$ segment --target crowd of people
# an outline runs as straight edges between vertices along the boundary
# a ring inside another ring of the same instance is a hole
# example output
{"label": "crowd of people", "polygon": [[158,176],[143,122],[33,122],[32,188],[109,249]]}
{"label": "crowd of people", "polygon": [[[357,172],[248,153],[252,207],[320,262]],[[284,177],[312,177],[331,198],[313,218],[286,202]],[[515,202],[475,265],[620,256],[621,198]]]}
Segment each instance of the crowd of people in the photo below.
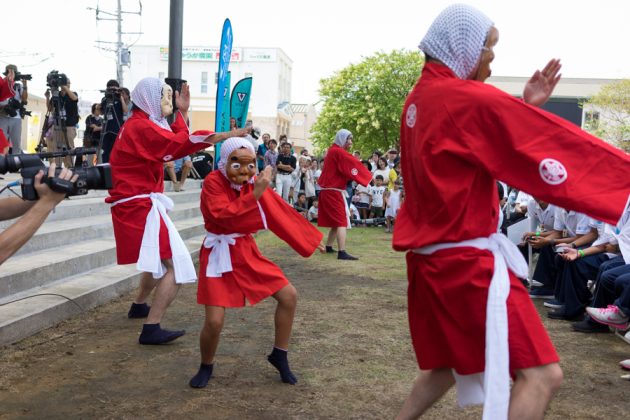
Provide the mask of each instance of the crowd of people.
{"label": "crowd of people", "polygon": [[[617,225],[608,224],[572,210],[567,210],[513,189],[500,186],[498,195],[506,200],[501,212],[506,216],[500,230],[504,231],[526,218],[530,229],[523,233],[519,245],[525,258],[529,258],[529,247],[532,251],[532,275],[526,285],[530,287],[529,295],[533,299],[544,299],[543,306],[549,309],[548,319],[570,321],[572,331],[585,334],[614,332],[630,345],[630,263],[630,251],[626,242],[628,238],[626,230],[630,229],[630,209],[626,211]],[[630,370],[630,357],[620,362],[621,367]]]}

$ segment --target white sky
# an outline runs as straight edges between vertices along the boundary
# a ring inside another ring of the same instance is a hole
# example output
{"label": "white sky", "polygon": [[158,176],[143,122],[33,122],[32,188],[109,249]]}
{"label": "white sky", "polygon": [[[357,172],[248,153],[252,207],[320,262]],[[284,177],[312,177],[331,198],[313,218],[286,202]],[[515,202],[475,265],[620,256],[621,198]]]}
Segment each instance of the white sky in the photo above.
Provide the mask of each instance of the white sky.
{"label": "white sky", "polygon": [[[292,103],[317,102],[318,80],[376,51],[405,48],[414,50],[435,16],[452,1],[390,0],[386,1],[330,0],[301,1],[291,0],[248,0],[232,1],[184,0],[184,46],[201,45],[218,46],[223,20],[229,16],[233,27],[235,47],[280,47],[293,59]],[[493,65],[493,75],[510,76],[527,76],[545,64],[549,58],[558,57],[563,61],[563,75],[567,77],[630,78],[630,23],[630,0],[534,0],[522,1],[490,0],[461,0],[476,6],[492,19],[500,32],[500,41],[495,51],[497,56]],[[94,46],[97,39],[115,41],[115,25],[112,21],[96,24],[94,12],[85,8],[96,6],[98,0],[26,0],[20,4],[4,0],[12,11],[10,19],[3,19],[0,47],[0,64],[15,63],[23,73],[33,73],[30,92],[42,96],[45,88],[45,76],[52,68],[64,72],[72,79],[73,87],[84,99],[97,100],[108,79],[115,78],[115,62],[111,53],[100,52]],[[123,30],[128,31],[144,31],[137,44],[168,45],[169,0],[144,0],[142,18],[126,14]],[[99,5],[103,10],[115,11],[116,0],[99,0]],[[138,9],[138,0],[123,0],[123,9],[131,11]],[[130,35],[124,38],[130,43],[138,38]]]}

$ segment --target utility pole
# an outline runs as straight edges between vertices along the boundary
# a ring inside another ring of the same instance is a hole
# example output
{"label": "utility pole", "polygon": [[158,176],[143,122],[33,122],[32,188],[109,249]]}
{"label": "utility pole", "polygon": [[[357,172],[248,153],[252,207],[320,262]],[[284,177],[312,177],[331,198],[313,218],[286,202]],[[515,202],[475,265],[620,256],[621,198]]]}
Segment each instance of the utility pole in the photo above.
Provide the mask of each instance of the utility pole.
{"label": "utility pole", "polygon": [[[130,55],[128,46],[123,43],[122,36],[133,34],[141,36],[142,32],[123,32],[123,14],[136,14],[141,17],[142,11],[142,5],[139,1],[139,9],[136,13],[122,10],[122,0],[117,0],[117,7],[115,12],[104,11],[98,7],[94,8],[88,7],[87,10],[94,10],[96,14],[96,21],[116,21],[117,26],[116,31],[117,36],[116,41],[105,41],[97,40],[97,47],[103,50],[116,53],[116,78],[120,85],[123,86],[123,66],[130,66]],[[104,46],[103,44],[112,44],[114,48]],[[101,13],[102,14],[110,17],[100,17]]]}
{"label": "utility pole", "polygon": [[181,79],[182,74],[182,60],[183,26],[183,6],[184,0],[171,0],[170,3],[169,39],[168,68],[168,77],[172,79]]}
{"label": "utility pole", "polygon": [[123,71],[121,61],[122,50],[123,46],[122,39],[122,17],[121,0],[117,0],[117,36],[116,53],[117,79],[120,85],[120,86],[124,86],[123,79]]}

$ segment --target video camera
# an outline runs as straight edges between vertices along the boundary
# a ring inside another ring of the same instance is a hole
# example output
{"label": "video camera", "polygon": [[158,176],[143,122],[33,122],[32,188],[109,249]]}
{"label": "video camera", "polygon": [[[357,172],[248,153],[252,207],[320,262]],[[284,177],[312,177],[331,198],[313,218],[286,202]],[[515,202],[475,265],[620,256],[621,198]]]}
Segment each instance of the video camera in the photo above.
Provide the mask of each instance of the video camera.
{"label": "video camera", "polygon": [[106,101],[112,102],[116,99],[120,98],[121,93],[119,87],[110,87],[105,90],[100,90],[100,92],[104,94],[104,97]]}
{"label": "video camera", "polygon": [[52,71],[48,73],[46,80],[47,85],[53,90],[57,90],[61,86],[66,86],[68,83],[68,79],[66,75],[62,73],[60,73],[56,70],[52,70]]}
{"label": "video camera", "polygon": [[15,73],[14,80],[25,80],[29,81],[32,80],[32,75],[30,74]]}
{"label": "video camera", "polygon": [[[22,184],[22,197],[26,200],[33,201],[39,198],[36,191],[34,178],[41,169],[45,172],[41,182],[46,183],[51,189],[57,192],[64,193],[68,196],[83,195],[87,194],[90,189],[103,190],[113,188],[110,164],[105,164],[89,167],[83,167],[83,156],[89,154],[96,154],[96,148],[76,148],[71,151],[67,151],[33,154],[24,154],[0,156],[0,174],[20,172],[23,179]],[[41,159],[46,158],[64,157],[67,156],[76,156],[75,167],[71,170],[79,177],[75,183],[56,178],[63,168],[57,168],[55,172],[55,178],[48,178],[46,167]]]}

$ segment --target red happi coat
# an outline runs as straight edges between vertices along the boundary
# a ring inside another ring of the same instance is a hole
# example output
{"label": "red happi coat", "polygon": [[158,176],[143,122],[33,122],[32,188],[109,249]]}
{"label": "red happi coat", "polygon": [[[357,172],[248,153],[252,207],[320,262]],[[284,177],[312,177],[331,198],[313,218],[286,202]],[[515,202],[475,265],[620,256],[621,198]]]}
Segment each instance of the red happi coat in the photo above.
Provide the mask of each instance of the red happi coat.
{"label": "red happi coat", "polygon": [[339,191],[331,190],[326,190],[326,188],[332,188],[345,191],[347,182],[352,180],[364,186],[368,185],[372,178],[371,172],[357,159],[337,144],[333,144],[328,150],[320,178],[318,179],[318,183],[322,189],[319,196],[319,206],[318,225],[321,227],[347,227],[347,222],[346,205],[344,202],[345,198]]}
{"label": "red happi coat", "polygon": [[229,246],[233,271],[224,273],[219,277],[206,277],[206,270],[209,257],[213,250],[201,246],[198,291],[198,304],[227,307],[239,307],[245,305],[245,298],[252,305],[274,294],[289,283],[280,268],[260,253],[252,234],[266,227],[284,241],[303,257],[308,257],[316,250],[322,239],[323,234],[292,208],[274,192],[268,188],[257,201],[253,193],[253,184],[244,185],[240,193],[236,191],[225,176],[217,170],[205,177],[201,195],[201,211],[203,215],[206,231],[216,234],[229,234],[238,233],[246,235],[235,239],[235,244]]}
{"label": "red happi coat", "polygon": [[[626,206],[630,192],[630,158],[626,154],[590,135],[567,121],[513,97],[487,84],[459,79],[446,66],[430,63],[425,66],[421,78],[408,97],[402,114],[401,131],[401,156],[406,198],[397,217],[392,246],[397,250],[406,251],[432,244],[454,242],[488,236],[496,231],[498,215],[498,197],[495,179],[500,179],[545,201],[584,213],[599,220],[615,224]],[[409,317],[413,343],[421,369],[452,367],[463,375],[484,371],[486,304],[489,284],[493,271],[493,258],[491,252],[470,248],[456,248],[439,251],[429,256],[407,253]],[[558,359],[524,287],[511,273],[511,289],[508,301],[510,368],[515,370],[554,362]]]}
{"label": "red happi coat", "polygon": [[[165,162],[180,158],[207,147],[208,143],[191,141],[188,128],[180,112],[171,126],[172,132],[162,128],[151,121],[146,113],[136,108],[131,116],[124,124],[114,144],[110,159],[113,187],[105,201],[111,203],[133,196],[155,192],[162,193],[164,189],[163,166]],[[142,198],[115,205],[111,209],[116,246],[118,264],[128,264],[137,262],[144,232],[145,222],[152,205],[150,198]],[[160,231],[160,259],[167,259],[172,257],[166,226],[162,220]],[[200,135],[208,136],[213,132],[199,132]]]}

